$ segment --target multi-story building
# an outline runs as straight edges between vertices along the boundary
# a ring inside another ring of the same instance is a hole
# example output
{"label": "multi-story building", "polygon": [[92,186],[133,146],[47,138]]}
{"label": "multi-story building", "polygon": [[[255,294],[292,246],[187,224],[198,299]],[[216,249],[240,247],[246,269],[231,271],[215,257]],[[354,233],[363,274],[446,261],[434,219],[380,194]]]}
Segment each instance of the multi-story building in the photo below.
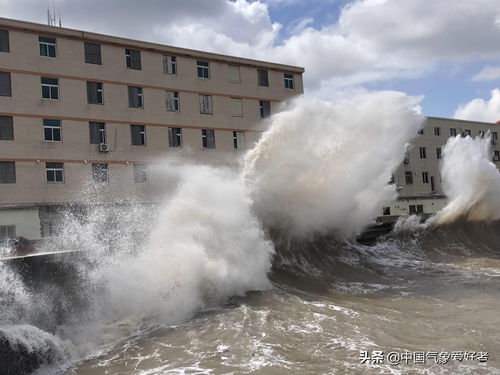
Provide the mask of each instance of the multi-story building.
{"label": "multi-story building", "polygon": [[38,238],[50,232],[48,213],[78,198],[78,193],[89,180],[103,183],[106,187],[99,190],[98,202],[138,199],[148,202],[159,201],[162,188],[160,177],[151,172],[152,161],[181,154],[196,160],[216,160],[221,163],[236,159],[241,151],[251,146],[264,128],[263,119],[278,110],[280,103],[303,92],[302,68],[298,67],[167,46],[81,31],[0,18],[0,239],[16,235]]}

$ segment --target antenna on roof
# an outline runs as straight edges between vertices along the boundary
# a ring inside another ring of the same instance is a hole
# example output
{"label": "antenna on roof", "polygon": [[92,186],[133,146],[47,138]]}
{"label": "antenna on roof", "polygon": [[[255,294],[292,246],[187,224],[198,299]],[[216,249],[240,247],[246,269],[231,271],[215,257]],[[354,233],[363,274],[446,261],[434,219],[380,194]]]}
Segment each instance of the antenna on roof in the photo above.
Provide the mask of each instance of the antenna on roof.
{"label": "antenna on roof", "polygon": [[[47,17],[48,25],[56,27],[57,26],[56,15],[57,14],[56,11],[55,7],[53,7],[53,12],[51,12],[50,7],[50,5],[48,5],[47,12]],[[60,14],[60,8],[59,10],[59,27],[62,27],[61,15]]]}

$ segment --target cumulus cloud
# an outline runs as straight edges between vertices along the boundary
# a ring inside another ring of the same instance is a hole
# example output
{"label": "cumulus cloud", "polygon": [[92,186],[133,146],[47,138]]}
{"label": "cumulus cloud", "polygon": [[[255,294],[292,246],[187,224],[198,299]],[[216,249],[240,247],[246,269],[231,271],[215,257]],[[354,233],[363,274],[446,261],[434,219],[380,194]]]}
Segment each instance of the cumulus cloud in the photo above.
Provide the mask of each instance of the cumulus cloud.
{"label": "cumulus cloud", "polygon": [[468,120],[490,122],[495,122],[500,120],[500,89],[495,89],[491,91],[491,97],[487,100],[477,98],[459,106],[455,113],[454,118]]}
{"label": "cumulus cloud", "polygon": [[488,81],[495,80],[500,78],[500,66],[486,66],[479,72],[473,76],[471,80],[474,81]]}

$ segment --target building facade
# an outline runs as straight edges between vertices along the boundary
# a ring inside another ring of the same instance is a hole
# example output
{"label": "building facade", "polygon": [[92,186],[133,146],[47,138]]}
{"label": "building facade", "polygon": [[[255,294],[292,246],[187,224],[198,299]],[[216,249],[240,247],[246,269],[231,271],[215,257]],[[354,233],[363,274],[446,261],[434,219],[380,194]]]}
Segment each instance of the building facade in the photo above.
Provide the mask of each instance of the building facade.
{"label": "building facade", "polygon": [[152,161],[180,155],[203,161],[232,162],[256,141],[265,127],[265,118],[278,111],[280,103],[303,92],[303,68],[179,48],[80,31],[0,18],[0,238],[22,235],[34,239],[50,234],[50,213],[60,206],[77,199],[80,190],[89,181],[104,183],[97,201],[126,200],[131,198],[153,203],[160,199],[162,180],[151,172]]}

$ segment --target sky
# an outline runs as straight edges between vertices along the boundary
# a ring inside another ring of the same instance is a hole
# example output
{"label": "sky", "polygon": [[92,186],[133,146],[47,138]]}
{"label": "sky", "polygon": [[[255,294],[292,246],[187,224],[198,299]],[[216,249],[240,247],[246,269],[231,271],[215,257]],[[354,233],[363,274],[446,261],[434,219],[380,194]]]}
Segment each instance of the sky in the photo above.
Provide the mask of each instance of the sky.
{"label": "sky", "polygon": [[[332,100],[340,94],[354,90],[395,90],[422,97],[421,106],[425,115],[494,122],[500,119],[500,0],[241,0],[84,0],[51,0],[50,5],[61,17],[63,27],[73,28],[177,46],[301,66],[305,68],[304,79],[306,95]],[[0,16],[47,24],[47,0],[0,0]]]}

